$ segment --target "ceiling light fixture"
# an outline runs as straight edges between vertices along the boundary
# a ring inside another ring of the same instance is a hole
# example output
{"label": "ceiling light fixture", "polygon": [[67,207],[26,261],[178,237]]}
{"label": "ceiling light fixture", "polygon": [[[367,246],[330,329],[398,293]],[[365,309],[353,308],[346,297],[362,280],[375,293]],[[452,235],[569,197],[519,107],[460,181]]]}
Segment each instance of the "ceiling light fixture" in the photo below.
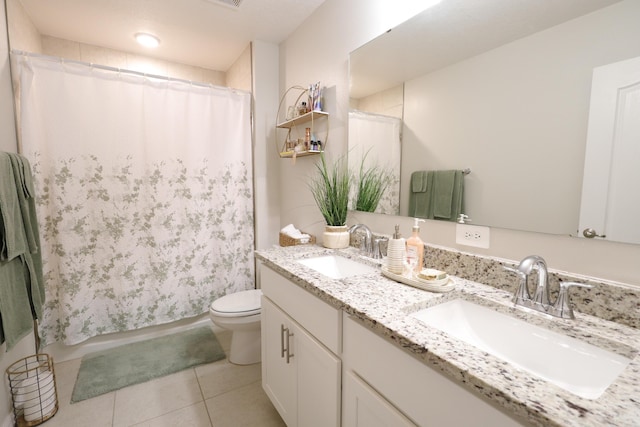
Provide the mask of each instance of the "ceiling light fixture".
{"label": "ceiling light fixture", "polygon": [[140,32],[135,34],[135,38],[137,42],[141,45],[145,47],[152,48],[158,47],[160,43],[160,42],[159,38],[153,35],[148,33],[144,33]]}

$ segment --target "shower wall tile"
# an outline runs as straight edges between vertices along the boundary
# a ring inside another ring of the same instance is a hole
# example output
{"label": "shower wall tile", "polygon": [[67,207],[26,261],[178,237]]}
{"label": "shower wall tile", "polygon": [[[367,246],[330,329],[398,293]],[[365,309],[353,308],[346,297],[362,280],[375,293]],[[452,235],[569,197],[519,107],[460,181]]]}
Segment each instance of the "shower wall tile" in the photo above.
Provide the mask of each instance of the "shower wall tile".
{"label": "shower wall tile", "polygon": [[127,64],[127,54],[116,50],[101,47],[97,46],[79,43],[80,49],[80,60],[86,62],[97,64],[109,65],[109,66],[117,68],[126,68]]}
{"label": "shower wall tile", "polygon": [[168,70],[167,61],[147,57],[139,55],[131,54],[127,53],[127,64],[126,69],[143,73],[165,76],[169,76]]}
{"label": "shower wall tile", "polygon": [[6,3],[9,38],[10,44],[10,48],[13,49],[36,53],[42,53],[42,43],[41,36],[24,9],[24,8],[19,0],[7,0]]}
{"label": "shower wall tile", "polygon": [[252,81],[251,77],[252,75],[251,45],[248,46],[229,69],[226,74],[226,86],[235,88],[247,91],[251,91]]}
{"label": "shower wall tile", "polygon": [[[213,70],[202,68],[203,77],[202,81],[205,82],[220,86],[227,86],[227,80],[225,72]],[[234,86],[229,86],[232,87]]]}
{"label": "shower wall tile", "polygon": [[81,60],[80,47],[80,43],[48,36],[42,36],[42,53],[48,55],[61,57],[76,60]]}
{"label": "shower wall tile", "polygon": [[48,55],[59,57],[117,68],[127,69],[139,72],[198,82],[210,83],[214,85],[226,86],[226,73],[221,71],[207,69],[200,67],[157,59],[145,56],[77,42],[48,36],[42,36],[42,53]]}
{"label": "shower wall tile", "polygon": [[382,91],[358,100],[353,100],[358,110],[400,118],[402,117],[403,103],[403,85],[398,85],[398,86]]}

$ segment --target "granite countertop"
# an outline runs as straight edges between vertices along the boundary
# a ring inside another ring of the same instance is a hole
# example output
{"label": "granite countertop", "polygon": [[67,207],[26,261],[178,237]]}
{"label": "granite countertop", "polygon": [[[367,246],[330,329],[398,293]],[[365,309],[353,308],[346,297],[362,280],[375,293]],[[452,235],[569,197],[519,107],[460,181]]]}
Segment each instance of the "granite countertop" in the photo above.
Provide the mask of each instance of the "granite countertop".
{"label": "granite countertop", "polygon": [[[256,253],[256,257],[268,266],[331,305],[357,318],[372,330],[422,359],[425,364],[446,374],[449,378],[490,399],[509,412],[514,413],[536,426],[639,426],[640,419],[640,330],[576,312],[576,321],[552,319],[513,308],[511,293],[455,276],[456,289],[448,293],[432,293],[395,282],[383,276],[380,272],[334,280],[300,264],[295,260],[333,253],[374,265],[381,263],[360,256],[357,249],[352,248],[336,251],[316,246],[273,247]],[[489,302],[495,309],[577,338],[633,359],[626,369],[598,399],[591,400],[580,397],[431,327],[407,315],[411,312],[460,297],[473,301],[481,298],[484,304]]]}

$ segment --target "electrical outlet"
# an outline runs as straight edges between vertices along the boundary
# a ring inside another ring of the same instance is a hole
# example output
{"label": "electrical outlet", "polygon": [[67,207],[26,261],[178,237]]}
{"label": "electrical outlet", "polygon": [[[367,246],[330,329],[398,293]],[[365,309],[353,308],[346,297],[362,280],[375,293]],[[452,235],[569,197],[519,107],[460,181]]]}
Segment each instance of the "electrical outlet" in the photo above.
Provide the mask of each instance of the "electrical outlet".
{"label": "electrical outlet", "polygon": [[458,244],[482,248],[489,248],[490,244],[490,227],[462,224],[456,224],[456,243]]}

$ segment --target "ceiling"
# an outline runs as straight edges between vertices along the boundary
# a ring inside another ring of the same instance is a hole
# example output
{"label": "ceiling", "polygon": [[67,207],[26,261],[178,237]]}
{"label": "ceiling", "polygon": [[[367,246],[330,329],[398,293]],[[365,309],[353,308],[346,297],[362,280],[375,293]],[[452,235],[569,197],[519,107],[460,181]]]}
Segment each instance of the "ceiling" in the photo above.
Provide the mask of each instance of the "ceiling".
{"label": "ceiling", "polygon": [[351,98],[361,98],[398,85],[405,81],[479,54],[618,2],[619,0],[444,0],[353,52],[350,57],[351,86],[350,92]]}
{"label": "ceiling", "polygon": [[[325,0],[242,0],[238,9],[214,0],[20,0],[25,10],[42,35],[75,41],[226,72],[252,40],[258,40],[278,44],[287,38]],[[161,38],[160,46],[152,50],[137,45],[133,35],[138,32],[149,32]],[[233,4],[235,0],[223,1]]]}

